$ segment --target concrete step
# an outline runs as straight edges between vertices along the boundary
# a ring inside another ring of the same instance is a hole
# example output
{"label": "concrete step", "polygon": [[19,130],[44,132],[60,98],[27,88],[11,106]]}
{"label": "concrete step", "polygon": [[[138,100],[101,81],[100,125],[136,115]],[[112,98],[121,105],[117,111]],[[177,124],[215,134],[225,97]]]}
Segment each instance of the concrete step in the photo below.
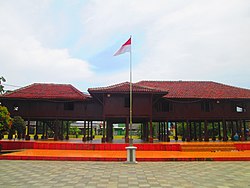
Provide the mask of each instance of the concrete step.
{"label": "concrete step", "polygon": [[183,147],[182,146],[181,151],[186,152],[207,152],[212,151],[210,152],[219,151],[233,151],[237,150],[236,147]]}

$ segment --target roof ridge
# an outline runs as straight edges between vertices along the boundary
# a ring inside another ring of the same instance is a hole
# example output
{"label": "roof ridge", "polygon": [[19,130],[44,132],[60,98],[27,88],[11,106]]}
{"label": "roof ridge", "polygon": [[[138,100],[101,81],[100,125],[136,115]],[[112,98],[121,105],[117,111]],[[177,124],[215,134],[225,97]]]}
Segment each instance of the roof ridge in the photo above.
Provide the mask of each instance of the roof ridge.
{"label": "roof ridge", "polygon": [[[142,80],[138,82],[135,83],[148,82],[207,82],[205,83],[210,82],[215,82],[213,81],[207,81],[197,80],[199,81],[191,80],[175,80],[177,81],[173,80],[167,80],[169,81],[163,80]],[[216,81],[215,83],[217,83]]]}
{"label": "roof ridge", "polygon": [[94,90],[107,89],[112,89],[112,88],[121,86],[130,82],[126,81],[126,82],[118,83],[119,84],[114,84],[109,86],[103,87],[89,88],[88,91],[90,90]]}
{"label": "roof ridge", "polygon": [[31,85],[70,85],[72,84],[68,84],[56,83],[34,83]]}
{"label": "roof ridge", "polygon": [[33,83],[33,84],[28,85],[17,89],[9,92],[8,93],[4,93],[2,96],[4,97],[14,93],[19,92],[25,89],[29,88],[37,83]]}
{"label": "roof ridge", "polygon": [[[88,89],[89,93],[96,92],[105,92],[103,91],[110,92],[114,92],[115,89],[117,93],[118,92],[122,92],[129,91],[130,83],[131,82],[123,82],[121,83],[115,84],[110,86],[104,87],[90,88]],[[144,92],[148,91],[149,92],[166,93],[169,91],[164,89],[152,87],[142,85],[138,83],[132,83],[133,91],[134,92]]]}
{"label": "roof ridge", "polygon": [[46,98],[50,99],[53,98],[61,99],[65,98],[74,99],[84,99],[90,96],[91,95],[85,94],[72,85],[70,84],[65,84],[45,83],[34,83],[27,86],[20,88],[0,96],[2,97],[11,98],[15,97],[32,98],[42,98],[42,99]]}
{"label": "roof ridge", "polygon": [[246,88],[238,87],[239,86],[234,86],[222,83],[218,82],[216,82],[212,81],[212,83],[224,86],[237,89],[241,89],[245,90],[250,91],[250,89]]}
{"label": "roof ridge", "polygon": [[147,89],[154,90],[156,90],[168,92],[169,91],[164,89],[152,87],[140,85],[139,83],[134,83],[134,85]]}

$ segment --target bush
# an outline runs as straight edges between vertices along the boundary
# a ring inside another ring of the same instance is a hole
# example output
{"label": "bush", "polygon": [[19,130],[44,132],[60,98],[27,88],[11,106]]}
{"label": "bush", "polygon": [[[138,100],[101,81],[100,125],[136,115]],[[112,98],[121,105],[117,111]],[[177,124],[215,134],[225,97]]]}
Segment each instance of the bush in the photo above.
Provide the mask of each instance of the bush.
{"label": "bush", "polygon": [[9,131],[11,127],[12,123],[12,118],[11,120],[10,113],[9,114],[8,110],[5,106],[1,106],[0,104],[0,140],[2,137],[2,133],[6,131]]}
{"label": "bush", "polygon": [[21,139],[21,135],[24,134],[25,134],[25,129],[26,127],[25,122],[22,117],[18,116],[15,116],[13,119],[12,130],[17,131],[18,139]]}

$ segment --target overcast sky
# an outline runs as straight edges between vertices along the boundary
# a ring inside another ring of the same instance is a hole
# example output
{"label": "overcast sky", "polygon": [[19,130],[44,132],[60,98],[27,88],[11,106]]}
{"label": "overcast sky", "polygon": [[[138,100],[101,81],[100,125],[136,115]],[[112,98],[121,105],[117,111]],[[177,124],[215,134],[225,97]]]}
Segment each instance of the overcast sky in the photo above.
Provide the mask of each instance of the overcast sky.
{"label": "overcast sky", "polygon": [[133,82],[144,80],[201,80],[214,81],[240,87],[250,88],[250,0],[104,0],[0,0],[0,77],[4,76],[7,81],[5,89],[17,89],[7,85],[24,86],[34,83],[70,83],[80,90],[85,91],[90,87],[105,86],[129,80],[129,53],[114,57],[113,55],[132,34],[132,48]]}

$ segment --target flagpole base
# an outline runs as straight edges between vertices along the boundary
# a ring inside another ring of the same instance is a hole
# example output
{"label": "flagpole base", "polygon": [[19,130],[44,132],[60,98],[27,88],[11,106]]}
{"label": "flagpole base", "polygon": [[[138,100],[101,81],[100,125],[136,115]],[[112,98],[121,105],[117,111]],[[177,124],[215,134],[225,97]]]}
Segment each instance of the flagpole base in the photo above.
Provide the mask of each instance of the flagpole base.
{"label": "flagpole base", "polygon": [[127,154],[127,161],[124,163],[129,164],[137,164],[136,157],[136,151],[137,147],[133,146],[128,146],[127,148],[126,146]]}

